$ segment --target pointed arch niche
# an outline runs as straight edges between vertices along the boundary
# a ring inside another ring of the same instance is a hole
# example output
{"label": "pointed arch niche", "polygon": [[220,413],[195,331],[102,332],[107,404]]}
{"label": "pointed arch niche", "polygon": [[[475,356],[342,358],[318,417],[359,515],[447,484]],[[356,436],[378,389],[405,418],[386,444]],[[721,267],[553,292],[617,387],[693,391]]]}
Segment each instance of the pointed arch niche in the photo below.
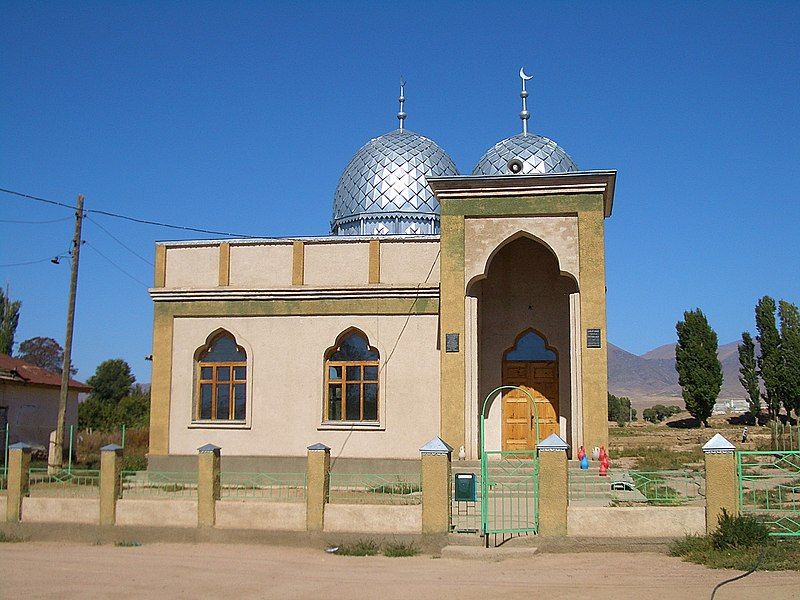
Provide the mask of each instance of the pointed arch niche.
{"label": "pointed arch niche", "polygon": [[[572,366],[579,364],[575,357],[575,308],[578,304],[578,284],[573,274],[564,270],[553,248],[525,231],[512,231],[496,248],[484,250],[487,261],[484,272],[474,276],[467,284],[466,310],[468,345],[466,361],[468,388],[466,412],[468,421],[464,426],[471,432],[472,444],[477,457],[480,408],[487,394],[509,381],[508,365],[516,361],[551,363],[557,388],[553,402],[556,418],[555,430],[564,440],[571,441],[576,411],[574,389],[577,379]],[[500,450],[509,446],[503,440],[502,402],[498,402],[502,395],[498,394],[489,401],[486,428],[486,449]]]}

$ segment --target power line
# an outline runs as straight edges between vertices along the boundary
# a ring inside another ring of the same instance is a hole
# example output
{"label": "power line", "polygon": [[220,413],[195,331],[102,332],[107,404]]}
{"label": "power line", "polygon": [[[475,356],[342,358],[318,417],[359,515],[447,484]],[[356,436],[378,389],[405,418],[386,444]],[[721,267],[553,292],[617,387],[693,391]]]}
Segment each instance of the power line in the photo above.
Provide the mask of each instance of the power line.
{"label": "power line", "polygon": [[47,258],[30,261],[15,263],[4,264],[0,264],[0,267],[11,267],[31,265],[45,262],[53,260],[51,256]]}
{"label": "power line", "polygon": [[115,236],[109,231],[99,223],[93,219],[87,216],[87,219],[96,225],[114,240],[124,248],[144,262],[149,266],[154,267],[153,263],[139,254]]}
{"label": "power line", "polygon": [[32,221],[24,220],[10,220],[0,219],[0,223],[26,224],[48,224],[60,222],[67,221],[72,219],[72,217],[64,217],[64,218],[49,220]]}
{"label": "power line", "polygon": [[[172,224],[151,220],[139,218],[112,212],[95,209],[86,209],[83,213],[91,213],[125,220],[141,224],[163,227],[172,229],[230,237],[252,239],[257,239],[259,236],[254,236],[229,232],[219,231]],[[66,208],[74,210],[78,207],[67,204],[11,190],[0,187],[0,192],[6,193],[20,197]]]}
{"label": "power line", "polygon": [[84,243],[91,248],[114,267],[129,278],[136,282],[144,287],[149,289],[148,285],[126,271],[118,265],[111,259],[104,254],[97,248],[84,239]]}

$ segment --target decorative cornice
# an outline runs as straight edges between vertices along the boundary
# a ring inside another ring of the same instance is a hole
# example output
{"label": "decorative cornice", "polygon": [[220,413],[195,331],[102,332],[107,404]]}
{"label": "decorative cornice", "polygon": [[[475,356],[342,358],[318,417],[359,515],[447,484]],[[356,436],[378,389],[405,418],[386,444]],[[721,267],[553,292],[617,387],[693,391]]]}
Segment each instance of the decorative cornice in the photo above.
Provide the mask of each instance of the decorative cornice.
{"label": "decorative cornice", "polygon": [[555,433],[552,434],[539,443],[536,448],[540,452],[564,452],[569,449],[569,445]]}
{"label": "decorative cornice", "polygon": [[437,436],[431,440],[420,449],[420,453],[424,455],[450,455],[454,451],[452,447]]}
{"label": "decorative cornice", "polygon": [[385,286],[372,284],[368,287],[354,288],[316,288],[304,287],[261,289],[241,289],[221,288],[199,289],[177,288],[150,288],[149,292],[153,301],[187,301],[274,300],[318,300],[380,298],[439,298],[439,285],[409,286]]}
{"label": "decorative cornice", "polygon": [[571,194],[602,193],[604,198],[604,215],[610,217],[612,210],[616,175],[616,171],[584,171],[578,172],[549,174],[482,176],[455,176],[426,178],[437,199],[481,198]]}

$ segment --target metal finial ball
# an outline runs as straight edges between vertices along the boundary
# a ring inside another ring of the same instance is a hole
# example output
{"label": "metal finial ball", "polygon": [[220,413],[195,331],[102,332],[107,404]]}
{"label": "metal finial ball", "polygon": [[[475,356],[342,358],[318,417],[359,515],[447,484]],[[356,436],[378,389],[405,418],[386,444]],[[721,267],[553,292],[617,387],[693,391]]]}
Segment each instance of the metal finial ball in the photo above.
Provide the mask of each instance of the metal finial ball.
{"label": "metal finial ball", "polygon": [[397,117],[402,120],[406,118],[407,117],[407,113],[401,111],[397,113]]}
{"label": "metal finial ball", "polygon": [[522,90],[520,93],[520,97],[522,98],[526,98],[528,97],[528,93],[526,90]]}
{"label": "metal finial ball", "polygon": [[529,111],[521,111],[520,113],[520,117],[525,120],[529,119],[530,115]]}

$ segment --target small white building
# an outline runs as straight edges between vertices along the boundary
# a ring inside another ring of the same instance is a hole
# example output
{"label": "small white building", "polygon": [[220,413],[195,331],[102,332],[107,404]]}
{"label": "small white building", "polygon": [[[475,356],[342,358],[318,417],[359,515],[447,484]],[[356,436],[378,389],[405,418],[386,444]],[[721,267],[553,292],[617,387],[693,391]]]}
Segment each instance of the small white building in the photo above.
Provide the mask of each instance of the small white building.
{"label": "small white building", "polygon": [[[0,354],[0,436],[4,436],[8,425],[9,443],[24,442],[47,451],[51,432],[56,430],[61,381],[61,375],[41,368],[4,354]],[[70,426],[77,426],[78,394],[91,391],[88,386],[70,378],[65,420],[65,440]]]}

